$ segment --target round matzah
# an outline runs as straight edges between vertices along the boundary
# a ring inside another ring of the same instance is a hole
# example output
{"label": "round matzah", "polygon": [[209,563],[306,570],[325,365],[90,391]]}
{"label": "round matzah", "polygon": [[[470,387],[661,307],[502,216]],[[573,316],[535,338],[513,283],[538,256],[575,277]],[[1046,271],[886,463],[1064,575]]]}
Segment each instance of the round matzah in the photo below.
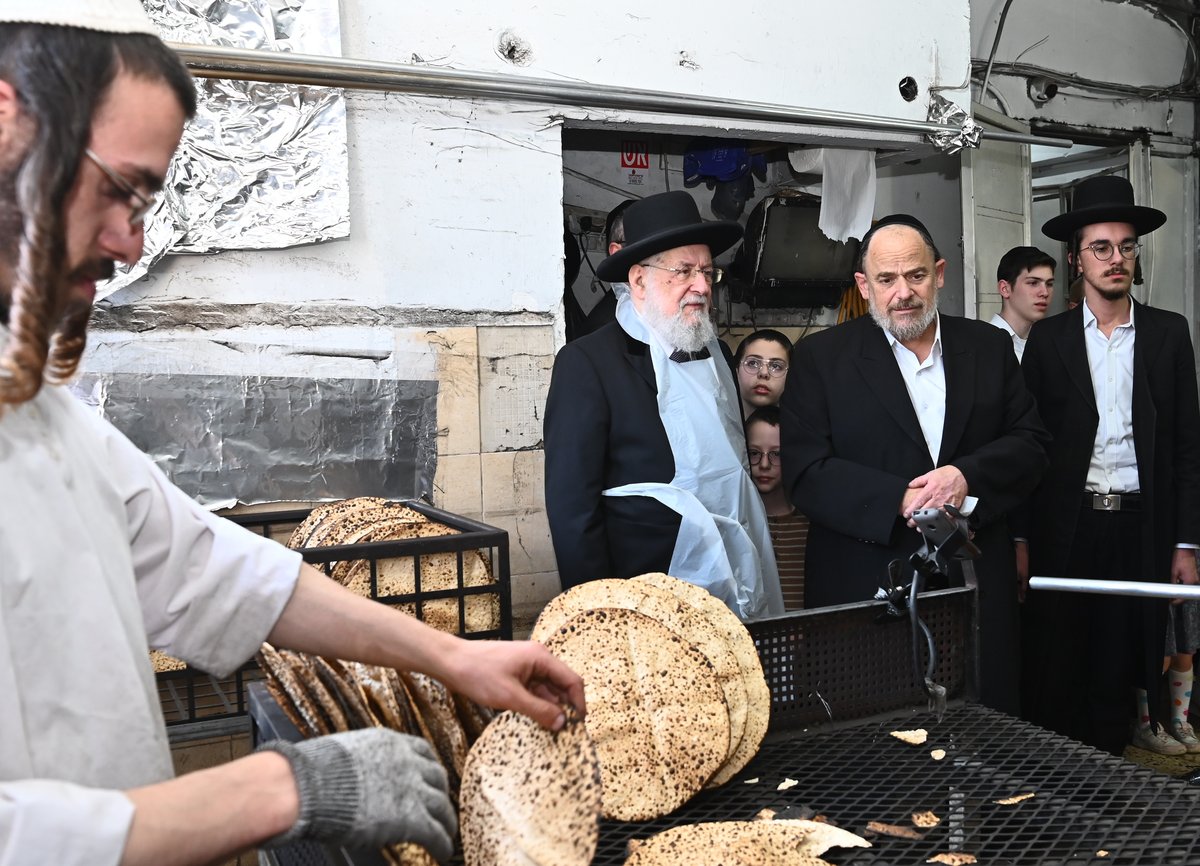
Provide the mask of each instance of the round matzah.
{"label": "round matzah", "polygon": [[[452,598],[421,601],[421,618],[431,627],[453,634],[459,633],[459,604],[465,604],[466,633],[494,630],[499,627],[499,596],[493,592]],[[413,556],[377,559],[376,577],[377,599],[415,593]],[[421,593],[458,588],[458,559],[456,553],[437,553],[420,557]],[[463,583],[465,587],[490,586],[495,583],[485,559],[478,550],[463,551]],[[370,597],[370,566],[366,561],[355,561],[344,585],[357,594]],[[397,606],[408,613],[416,616],[415,605],[408,603]],[[413,527],[414,537],[420,537],[420,527]]]}
{"label": "round matzah", "polygon": [[[441,534],[428,523],[415,523],[404,517],[391,517],[389,511],[384,509],[356,512],[344,521],[342,527],[332,530],[325,540],[329,546],[340,545],[357,545],[373,541],[395,541],[403,539],[414,539]],[[370,574],[370,566],[367,559],[344,559],[330,564],[329,576],[344,585],[354,569],[366,569]]]}
{"label": "round matzah", "polygon": [[467,736],[469,745],[477,740],[495,715],[494,711],[489,708],[481,706],[470,699],[456,693],[451,693],[457,715]]}
{"label": "round matzah", "polygon": [[396,671],[407,689],[415,711],[421,714],[433,736],[433,743],[444,765],[457,777],[461,779],[468,750],[467,737],[462,725],[458,718],[448,689],[439,681],[422,673],[402,671]]}
{"label": "round matzah", "polygon": [[[391,511],[386,509],[357,512],[343,521],[343,527],[333,530],[327,540],[330,545],[346,545],[382,541],[394,541],[428,537],[439,537],[455,532],[440,524],[417,521],[404,517],[395,517]],[[330,576],[345,586],[353,569],[369,569],[368,560],[349,559],[332,564]]]}
{"label": "round matzah", "polygon": [[361,692],[368,708],[380,726],[411,734],[417,733],[407,721],[399,705],[399,699],[392,689],[386,668],[355,662],[345,662],[346,668],[352,675]]}
{"label": "round matzah", "polygon": [[732,755],[705,786],[711,788],[716,787],[730,780],[751,761],[756,754],[769,727],[771,704],[771,695],[754,642],[746,628],[732,611],[703,588],[660,573],[654,573],[632,578],[667,590],[694,607],[706,616],[717,633],[725,638],[741,667],[748,700],[745,733]]}
{"label": "round matzah", "polygon": [[[291,706],[296,714],[292,719],[303,736],[308,737],[321,736],[329,733],[328,724],[296,677],[289,662],[285,659],[268,643],[262,643],[257,659],[268,680],[268,685],[273,680],[289,700]],[[287,704],[280,702],[281,707],[287,711]]]}
{"label": "round matzah", "polygon": [[150,650],[149,653],[154,673],[182,670],[187,668],[186,662],[171,656],[159,650]]}
{"label": "round matzah", "polygon": [[327,689],[337,697],[344,711],[351,729],[356,729],[375,726],[376,722],[368,709],[360,692],[350,681],[350,677],[340,665],[335,666],[321,656],[314,656],[311,660],[315,672]]}
{"label": "round matzah", "polygon": [[813,821],[783,820],[779,821],[717,822],[674,827],[635,845],[624,866],[738,866],[756,866],[767,863],[777,866],[817,866],[825,863],[819,857],[832,847],[872,847],[864,839],[839,828]]}
{"label": "round matzah", "polygon": [[362,497],[354,499],[341,500],[316,506],[311,510],[309,514],[294,530],[287,544],[288,548],[297,549],[307,547],[309,537],[316,527],[332,515],[364,507],[374,507],[384,504],[386,500],[374,497]]}
{"label": "round matzah", "polygon": [[671,812],[698,792],[727,757],[730,735],[728,710],[712,664],[698,649],[650,617],[627,609],[597,609],[580,613],[543,642],[547,648],[583,678],[588,708],[586,723],[601,761],[604,816],[620,820],[647,820]]}
{"label": "round matzah", "polygon": [[307,542],[306,547],[327,547],[345,544],[352,534],[361,529],[385,520],[417,526],[426,525],[427,521],[422,515],[398,503],[386,503],[377,506],[366,505],[335,511],[314,528]]}
{"label": "round matzah", "polygon": [[637,582],[621,579],[606,579],[584,582],[551,599],[537,619],[530,638],[540,641],[546,639],[574,616],[588,609],[615,608],[634,610],[650,617],[698,648],[712,663],[729,709],[730,731],[730,746],[725,759],[732,757],[745,732],[748,699],[740,664],[725,638],[714,630],[708,618],[674,594],[649,582]]}
{"label": "round matzah", "polygon": [[323,682],[317,672],[313,663],[313,657],[306,654],[288,650],[279,650],[279,655],[289,663],[298,683],[314,703],[328,727],[330,733],[342,732],[350,730],[350,724],[339,700]]}
{"label": "round matzah", "polygon": [[549,866],[585,866],[591,862],[598,842],[601,789],[599,762],[585,725],[572,719],[560,732],[550,733],[525,716],[508,711],[497,716],[469,752],[460,795],[460,822],[464,859],[467,866],[528,866],[535,863]]}
{"label": "round matzah", "polygon": [[381,849],[381,854],[388,866],[438,866],[437,861],[422,847],[413,843],[399,843]]}

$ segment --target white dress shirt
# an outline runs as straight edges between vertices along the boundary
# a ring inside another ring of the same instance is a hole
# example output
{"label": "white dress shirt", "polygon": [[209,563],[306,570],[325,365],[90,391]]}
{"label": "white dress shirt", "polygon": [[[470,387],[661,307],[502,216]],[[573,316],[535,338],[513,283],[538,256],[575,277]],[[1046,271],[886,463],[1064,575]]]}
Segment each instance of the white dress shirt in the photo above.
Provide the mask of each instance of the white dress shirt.
{"label": "white dress shirt", "polygon": [[905,384],[933,462],[937,466],[944,426],[946,402],[946,389],[944,365],[942,359],[940,320],[939,315],[936,320],[935,339],[930,353],[923,362],[888,331],[884,331]]}
{"label": "white dress shirt", "polygon": [[1099,327],[1097,319],[1085,302],[1083,314],[1085,344],[1099,420],[1086,482],[1086,490],[1101,493],[1131,493],[1141,491],[1134,440],[1132,405],[1135,332],[1134,312],[1131,304],[1128,322],[1115,327],[1110,337],[1106,337]]}
{"label": "white dress shirt", "polygon": [[[97,864],[119,861],[133,816],[133,806],[121,790],[170,779],[174,770],[147,647],[155,647],[222,676],[253,655],[289,599],[301,566],[299,554],[208,513],[171,484],[158,468],[122,435],[58,386],[44,386],[35,398],[0,415],[0,693],[0,863]],[[7,332],[0,326],[0,348]]]}
{"label": "white dress shirt", "polygon": [[1004,330],[1010,335],[1018,362],[1022,360],[1027,340],[1019,336],[1005,319],[999,314],[995,314],[989,321],[989,323]]}

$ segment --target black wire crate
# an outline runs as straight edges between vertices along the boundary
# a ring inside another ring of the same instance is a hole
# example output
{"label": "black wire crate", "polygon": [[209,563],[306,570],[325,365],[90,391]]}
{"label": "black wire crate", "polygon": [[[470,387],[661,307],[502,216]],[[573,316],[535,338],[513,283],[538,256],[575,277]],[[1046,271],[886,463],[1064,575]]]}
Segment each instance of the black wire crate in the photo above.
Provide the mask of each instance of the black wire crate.
{"label": "black wire crate", "polygon": [[[300,550],[304,560],[328,575],[348,585],[359,594],[402,609],[434,627],[472,639],[512,639],[511,583],[508,534],[504,530],[415,501],[398,503],[451,530],[452,534],[305,548]],[[229,519],[266,537],[284,541],[310,513],[310,508],[230,515]]]}
{"label": "black wire crate", "polygon": [[256,664],[252,661],[229,676],[219,678],[189,667],[156,672],[156,685],[164,720],[169,727],[198,722],[208,722],[241,717],[247,714],[247,685],[263,677]]}
{"label": "black wire crate", "polygon": [[[511,585],[508,532],[419,502],[407,501],[400,503],[455,533],[407,539],[301,549],[302,559],[327,574],[357,572],[359,593],[380,602],[395,606],[436,627],[472,639],[512,639]],[[228,677],[218,678],[164,656],[155,662],[174,669],[157,671],[156,683],[164,719],[169,727],[245,717],[247,713],[247,685],[263,676],[253,660]],[[298,525],[310,515],[311,509],[302,508],[227,515],[228,520],[284,544]],[[388,593],[397,573],[411,580],[412,592]],[[429,572],[436,567],[438,589]]]}

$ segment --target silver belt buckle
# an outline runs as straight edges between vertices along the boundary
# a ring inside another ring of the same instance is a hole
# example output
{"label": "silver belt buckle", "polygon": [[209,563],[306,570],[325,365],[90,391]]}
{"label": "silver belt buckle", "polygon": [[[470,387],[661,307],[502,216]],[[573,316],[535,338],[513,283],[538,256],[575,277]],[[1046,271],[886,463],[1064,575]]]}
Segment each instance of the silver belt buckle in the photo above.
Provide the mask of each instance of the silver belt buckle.
{"label": "silver belt buckle", "polygon": [[1093,495],[1092,506],[1094,510],[1117,512],[1121,510],[1121,496],[1118,494],[1105,494],[1097,493]]}

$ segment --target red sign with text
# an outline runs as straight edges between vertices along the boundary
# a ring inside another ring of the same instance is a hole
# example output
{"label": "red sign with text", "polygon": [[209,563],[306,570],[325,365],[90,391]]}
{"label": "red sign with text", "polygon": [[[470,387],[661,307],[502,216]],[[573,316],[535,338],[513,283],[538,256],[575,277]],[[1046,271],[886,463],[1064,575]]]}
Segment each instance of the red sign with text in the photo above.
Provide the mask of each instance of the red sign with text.
{"label": "red sign with text", "polygon": [[649,163],[648,142],[644,140],[626,140],[622,142],[621,168],[640,169],[649,169]]}

